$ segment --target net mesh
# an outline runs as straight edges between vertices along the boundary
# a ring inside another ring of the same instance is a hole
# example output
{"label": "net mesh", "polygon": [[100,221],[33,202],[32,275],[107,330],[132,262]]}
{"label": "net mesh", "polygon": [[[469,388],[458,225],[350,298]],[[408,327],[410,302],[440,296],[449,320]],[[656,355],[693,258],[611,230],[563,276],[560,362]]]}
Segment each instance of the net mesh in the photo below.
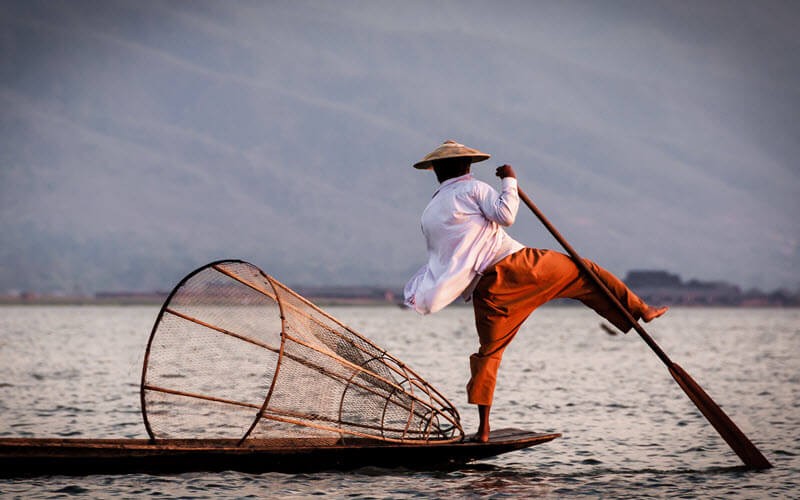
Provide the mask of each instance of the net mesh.
{"label": "net mesh", "polygon": [[227,438],[301,441],[313,445],[336,444],[353,437],[398,442],[458,441],[464,437],[457,411],[450,402],[403,363],[248,262],[239,261],[219,261],[200,268],[182,280],[164,304],[152,332],[145,357],[141,385],[142,412],[150,438]]}

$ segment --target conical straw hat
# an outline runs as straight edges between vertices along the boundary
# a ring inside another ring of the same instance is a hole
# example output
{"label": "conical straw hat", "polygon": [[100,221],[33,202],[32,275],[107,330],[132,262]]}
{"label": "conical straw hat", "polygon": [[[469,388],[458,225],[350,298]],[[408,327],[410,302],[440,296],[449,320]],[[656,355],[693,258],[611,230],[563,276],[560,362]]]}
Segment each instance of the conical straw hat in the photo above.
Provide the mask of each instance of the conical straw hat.
{"label": "conical straw hat", "polygon": [[490,155],[451,140],[447,140],[433,151],[425,156],[422,160],[414,164],[414,168],[428,170],[432,168],[432,162],[437,160],[449,158],[466,157],[471,158],[472,163],[479,162],[488,159]]}

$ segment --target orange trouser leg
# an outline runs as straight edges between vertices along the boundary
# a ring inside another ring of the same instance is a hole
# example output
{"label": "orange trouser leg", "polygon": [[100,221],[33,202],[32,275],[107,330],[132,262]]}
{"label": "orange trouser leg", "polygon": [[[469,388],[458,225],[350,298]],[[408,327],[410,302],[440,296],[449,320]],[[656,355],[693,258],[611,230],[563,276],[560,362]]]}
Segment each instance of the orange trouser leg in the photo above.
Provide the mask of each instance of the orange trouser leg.
{"label": "orange trouser leg", "polygon": [[[588,276],[584,275],[570,257],[556,251],[526,248],[507,257],[485,271],[473,295],[475,318],[480,344],[479,351],[470,357],[471,378],[467,386],[468,399],[471,404],[491,405],[502,354],[528,316],[540,305],[557,298],[569,298],[580,300],[623,331],[629,330],[632,326]],[[583,261],[594,271],[637,319],[641,316],[647,306],[614,275],[589,260]]]}

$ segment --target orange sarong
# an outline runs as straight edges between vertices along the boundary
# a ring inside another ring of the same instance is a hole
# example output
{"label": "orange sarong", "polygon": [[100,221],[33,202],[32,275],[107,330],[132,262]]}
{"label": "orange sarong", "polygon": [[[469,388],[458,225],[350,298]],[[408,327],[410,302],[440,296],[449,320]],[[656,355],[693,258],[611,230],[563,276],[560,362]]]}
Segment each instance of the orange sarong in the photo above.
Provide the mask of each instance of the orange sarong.
{"label": "orange sarong", "polygon": [[[556,251],[525,248],[503,259],[485,271],[473,294],[473,304],[480,345],[479,351],[470,356],[471,379],[467,385],[468,400],[470,404],[491,405],[502,354],[528,316],[540,305],[557,298],[569,298],[579,300],[605,318],[622,331],[628,331],[632,326],[588,276],[584,275],[570,257]],[[591,268],[628,309],[636,320],[640,318],[647,305],[615,276],[589,260],[583,259],[587,266]]]}

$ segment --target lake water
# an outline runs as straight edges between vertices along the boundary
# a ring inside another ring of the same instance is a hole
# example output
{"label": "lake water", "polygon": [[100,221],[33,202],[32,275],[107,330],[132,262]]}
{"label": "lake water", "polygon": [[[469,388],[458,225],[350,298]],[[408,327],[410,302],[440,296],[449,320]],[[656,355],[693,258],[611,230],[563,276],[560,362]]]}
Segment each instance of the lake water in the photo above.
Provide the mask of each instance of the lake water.
{"label": "lake water", "polygon": [[[533,314],[505,354],[492,415],[492,428],[513,427],[564,434],[562,439],[450,471],[383,470],[370,468],[349,472],[302,474],[193,473],[170,475],[101,475],[82,477],[58,476],[0,480],[0,496],[11,498],[119,497],[158,496],[162,498],[280,497],[301,498],[323,495],[344,498],[475,497],[599,498],[694,497],[711,498],[800,498],[800,309],[675,308],[646,328],[668,354],[696,379],[776,467],[766,471],[744,471],[737,457],[690,402],[658,360],[635,333],[613,336],[603,332],[600,318],[583,307],[543,307]],[[139,408],[139,383],[142,358],[158,307],[0,306],[0,437],[147,438]],[[426,318],[396,307],[330,307],[325,310],[397,356],[444,393],[459,409],[466,432],[476,429],[476,412],[466,401],[464,387],[469,375],[467,356],[477,348],[470,307],[452,307]]]}

